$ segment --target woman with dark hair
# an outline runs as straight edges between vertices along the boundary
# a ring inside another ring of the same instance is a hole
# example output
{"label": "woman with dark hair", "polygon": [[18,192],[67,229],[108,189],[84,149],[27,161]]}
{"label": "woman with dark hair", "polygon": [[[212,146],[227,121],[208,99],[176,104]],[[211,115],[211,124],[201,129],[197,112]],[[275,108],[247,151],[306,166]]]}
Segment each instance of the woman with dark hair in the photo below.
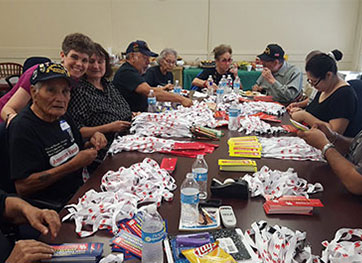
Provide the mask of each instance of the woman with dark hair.
{"label": "woman with dark hair", "polygon": [[[232,48],[228,45],[222,44],[216,47],[215,47],[213,51],[215,60],[215,68],[205,69],[192,81],[192,86],[200,87],[199,88],[200,91],[203,88],[213,89],[217,89],[217,86],[223,75],[228,76],[226,75],[231,75],[233,81],[238,74],[238,68],[236,64],[232,64],[233,60],[232,59]],[[210,88],[207,79],[211,75],[213,79],[213,86]]]}
{"label": "woman with dark hair", "polygon": [[82,79],[78,88],[71,91],[71,99],[69,104],[68,111],[70,113],[84,138],[89,138],[97,131],[102,133],[106,136],[108,143],[105,151],[98,155],[98,159],[103,159],[107,150],[112,142],[115,134],[125,132],[130,126],[130,121],[132,117],[132,113],[128,104],[120,93],[115,88],[111,82],[105,78],[111,75],[111,69],[109,55],[105,49],[99,44],[95,43],[95,52],[90,58],[88,68],[86,74]]}
{"label": "woman with dark hair", "polygon": [[350,87],[348,83],[338,76],[336,61],[342,57],[342,52],[331,52],[328,54],[323,53],[315,55],[308,60],[305,67],[308,79],[307,78],[308,83],[316,89],[317,93],[311,103],[306,107],[306,111],[299,108],[292,108],[290,112],[293,119],[299,122],[304,122],[310,126],[321,121],[326,122],[331,129],[332,130],[349,137],[353,137],[358,133],[359,129],[358,120],[356,120],[356,116],[358,100],[353,88]]}

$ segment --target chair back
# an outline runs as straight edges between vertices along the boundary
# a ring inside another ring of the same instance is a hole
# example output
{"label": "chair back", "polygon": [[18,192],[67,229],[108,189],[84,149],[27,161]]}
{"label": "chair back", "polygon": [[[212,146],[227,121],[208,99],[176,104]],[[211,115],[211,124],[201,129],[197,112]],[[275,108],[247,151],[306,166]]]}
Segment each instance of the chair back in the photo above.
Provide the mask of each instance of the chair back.
{"label": "chair back", "polygon": [[9,62],[3,62],[5,63],[0,63],[0,78],[4,78],[15,75],[21,76],[23,67],[21,64]]}

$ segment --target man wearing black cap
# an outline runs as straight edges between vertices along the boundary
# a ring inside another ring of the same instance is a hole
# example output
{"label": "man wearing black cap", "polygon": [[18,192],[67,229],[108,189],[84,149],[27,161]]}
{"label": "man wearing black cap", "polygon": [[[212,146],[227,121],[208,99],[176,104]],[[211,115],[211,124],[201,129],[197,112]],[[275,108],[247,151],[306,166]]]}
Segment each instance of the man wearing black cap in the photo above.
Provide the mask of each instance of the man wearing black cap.
{"label": "man wearing black cap", "polygon": [[189,99],[179,95],[165,91],[160,88],[154,87],[150,87],[142,75],[144,74],[149,64],[149,57],[157,57],[157,53],[151,52],[145,41],[138,40],[129,44],[129,45],[126,51],[126,62],[119,68],[114,77],[113,82],[114,86],[118,89],[129,104],[133,112],[142,112],[147,111],[148,104],[147,97],[152,88],[158,101],[163,101],[178,102],[187,107],[192,106],[192,101]]}
{"label": "man wearing black cap", "polygon": [[269,44],[263,53],[258,56],[262,62],[263,66],[264,66],[262,74],[258,79],[253,87],[253,91],[265,91],[269,95],[273,96],[274,100],[279,102],[288,104],[298,99],[302,94],[302,73],[300,69],[295,66],[288,63],[284,61],[284,51],[279,45],[275,44]]}
{"label": "man wearing black cap", "polygon": [[82,137],[72,120],[66,113],[70,97],[70,76],[68,72],[61,64],[52,63],[38,64],[30,80],[32,85],[30,90],[33,103],[18,114],[10,124],[9,129],[9,153],[11,178],[15,184],[15,190],[20,196],[45,202],[59,206],[64,205],[75,192],[83,182],[86,171],[85,167],[91,163],[97,157],[97,151],[106,145],[106,140],[103,134],[96,132],[88,143],[92,148],[82,150],[84,145]]}

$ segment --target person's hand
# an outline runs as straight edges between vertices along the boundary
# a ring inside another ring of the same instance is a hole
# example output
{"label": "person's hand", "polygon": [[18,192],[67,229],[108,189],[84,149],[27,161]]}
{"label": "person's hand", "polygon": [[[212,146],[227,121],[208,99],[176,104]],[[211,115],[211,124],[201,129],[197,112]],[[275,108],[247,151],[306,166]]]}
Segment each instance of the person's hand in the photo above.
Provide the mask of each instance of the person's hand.
{"label": "person's hand", "polygon": [[233,74],[234,76],[234,77],[238,76],[238,67],[237,63],[233,63],[230,68],[229,72]]}
{"label": "person's hand", "polygon": [[41,260],[49,259],[53,256],[54,251],[52,247],[44,243],[38,241],[32,240],[21,240],[16,242],[14,247],[10,255],[6,261],[8,263],[25,263],[38,262]]}
{"label": "person's hand", "polygon": [[318,121],[313,124],[312,128],[316,128],[322,131],[326,136],[328,140],[333,142],[335,141],[337,136],[338,136],[338,133],[332,130],[329,123],[327,123],[322,121]]}
{"label": "person's hand", "polygon": [[288,108],[286,108],[288,112],[293,108],[299,107],[299,103],[297,102],[292,102],[294,103],[290,103],[287,107]]}
{"label": "person's hand", "polygon": [[46,235],[50,232],[52,237],[55,238],[60,230],[61,224],[59,217],[59,216],[54,210],[42,209],[29,205],[23,207],[23,214],[24,215],[31,226],[41,232],[42,235]]}
{"label": "person's hand", "polygon": [[181,104],[185,107],[191,107],[193,104],[192,100],[188,98],[182,97]]}
{"label": "person's hand", "polygon": [[5,123],[6,121],[6,129],[8,127],[10,123],[17,115],[17,113],[9,113],[7,116]]}
{"label": "person's hand", "polygon": [[137,116],[141,114],[141,112],[132,112],[132,120]]}
{"label": "person's hand", "polygon": [[164,86],[163,85],[162,90],[166,91],[170,91],[174,89],[174,85],[172,84],[168,84]]}
{"label": "person's hand", "polygon": [[[301,109],[299,110],[295,110],[295,112],[291,113],[291,118],[296,121],[301,123],[305,121],[306,113],[306,111]],[[298,107],[297,109],[299,109]]]}
{"label": "person's hand", "polygon": [[77,166],[81,167],[85,167],[92,163],[96,158],[98,153],[96,149],[94,148],[88,148],[90,149],[86,149],[79,152],[72,160],[73,161],[77,163]]}
{"label": "person's hand", "polygon": [[107,145],[107,140],[104,135],[104,134],[99,132],[95,132],[91,138],[90,139],[90,144],[92,144],[95,148],[96,152],[97,151],[103,148]]}
{"label": "person's hand", "polygon": [[263,78],[268,82],[271,84],[274,84],[276,80],[275,81],[274,75],[273,77],[271,70],[265,67],[264,66],[262,73]]}
{"label": "person's hand", "polygon": [[294,108],[290,108],[289,111],[287,107],[287,109],[289,112],[289,114],[291,114],[295,113],[299,111],[302,111],[304,109],[297,107],[292,107]]}
{"label": "person's hand", "polygon": [[325,145],[329,143],[329,141],[324,133],[320,130],[316,128],[313,128],[307,131],[298,131],[297,134],[300,138],[304,139],[308,144],[318,149],[322,150]]}
{"label": "person's hand", "polygon": [[216,91],[218,87],[213,81],[213,84],[211,85],[209,85],[208,81],[206,85],[207,89],[213,89],[211,90]]}
{"label": "person's hand", "polygon": [[264,89],[262,87],[258,85],[254,85],[252,88],[252,91],[256,91],[260,92]]}
{"label": "person's hand", "polygon": [[123,121],[117,120],[119,121],[115,121],[109,124],[110,126],[110,131],[115,132],[119,132],[127,130],[131,125],[131,123],[127,121]]}

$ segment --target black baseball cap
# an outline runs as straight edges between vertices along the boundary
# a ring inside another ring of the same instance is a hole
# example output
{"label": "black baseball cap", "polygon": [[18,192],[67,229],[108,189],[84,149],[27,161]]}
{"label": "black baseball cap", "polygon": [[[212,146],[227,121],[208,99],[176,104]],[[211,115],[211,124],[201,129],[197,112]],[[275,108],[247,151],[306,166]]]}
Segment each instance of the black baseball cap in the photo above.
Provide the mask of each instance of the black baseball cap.
{"label": "black baseball cap", "polygon": [[151,51],[148,46],[146,42],[141,40],[136,40],[138,41],[131,42],[127,48],[126,53],[126,54],[134,52],[139,52],[145,55],[152,57],[157,57],[158,55],[158,54]]}
{"label": "black baseball cap", "polygon": [[278,44],[269,44],[263,53],[257,56],[258,57],[263,61],[273,61],[277,59],[279,60],[283,60],[285,52],[284,51]]}
{"label": "black baseball cap", "polygon": [[57,78],[63,78],[67,80],[69,84],[71,84],[71,80],[69,72],[65,69],[63,65],[56,63],[50,62],[46,62],[48,63],[43,63],[38,65],[38,66],[34,71],[30,80],[30,84],[34,85],[39,82]]}

